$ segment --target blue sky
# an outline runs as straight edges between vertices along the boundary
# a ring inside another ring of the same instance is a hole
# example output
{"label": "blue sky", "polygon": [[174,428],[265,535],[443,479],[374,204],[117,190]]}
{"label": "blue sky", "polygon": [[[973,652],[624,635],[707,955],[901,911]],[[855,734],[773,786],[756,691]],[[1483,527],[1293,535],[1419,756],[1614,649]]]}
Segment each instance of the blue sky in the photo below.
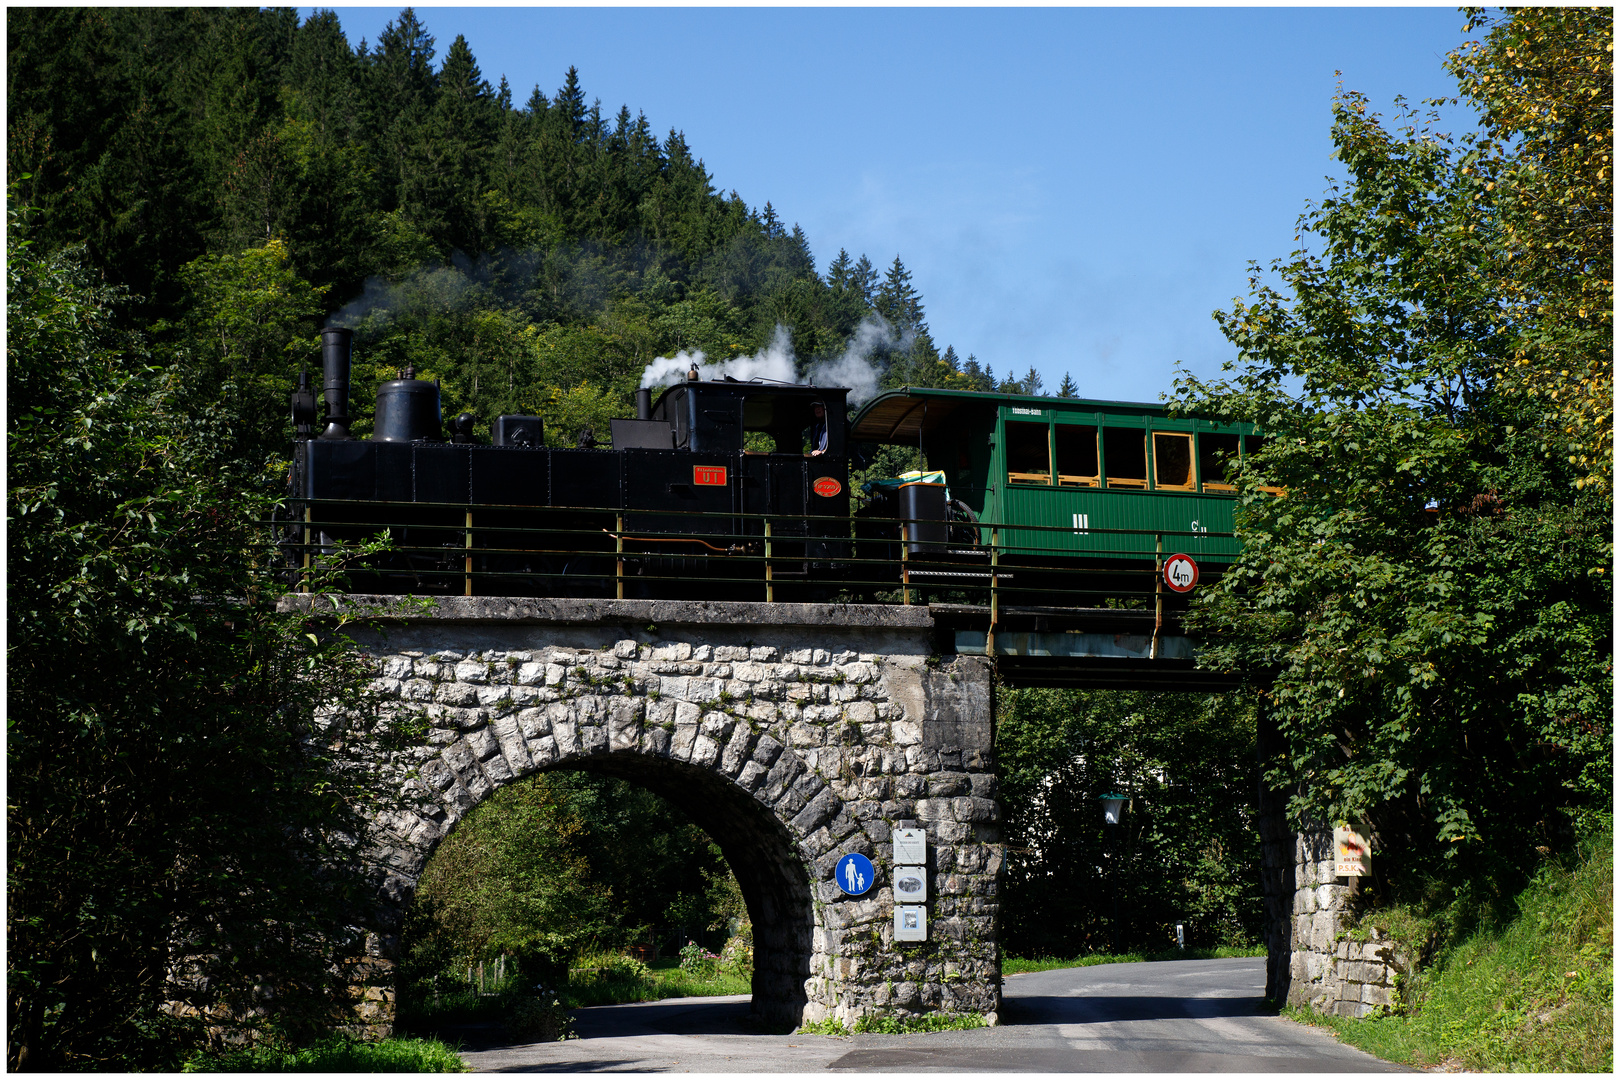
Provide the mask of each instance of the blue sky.
{"label": "blue sky", "polygon": [[[1328,126],[1337,72],[1387,115],[1398,93],[1414,101],[1456,92],[1441,64],[1465,37],[1457,8],[416,8],[442,55],[463,34],[492,86],[505,74],[519,105],[537,84],[550,97],[573,64],[585,90],[610,116],[623,104],[645,113],[655,131],[682,130],[721,191],[735,190],[756,209],[769,200],[786,222],[803,226],[822,271],[842,247],[884,269],[899,254],[923,297],[933,338],[1008,375],[1036,367],[1051,393],[1069,371],[1087,397],[1152,401],[1170,388],[1177,365],[1207,377],[1232,353],[1209,314],[1246,290],[1246,265],[1291,252],[1296,218],[1334,172]],[[335,8],[352,43],[375,38],[402,7]]]}

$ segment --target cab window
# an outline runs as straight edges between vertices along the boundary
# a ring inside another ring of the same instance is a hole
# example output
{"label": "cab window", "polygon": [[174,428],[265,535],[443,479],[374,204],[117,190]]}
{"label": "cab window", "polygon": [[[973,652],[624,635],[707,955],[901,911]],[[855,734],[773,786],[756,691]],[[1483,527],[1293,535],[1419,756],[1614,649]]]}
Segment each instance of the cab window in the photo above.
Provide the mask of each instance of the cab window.
{"label": "cab window", "polygon": [[1239,435],[1203,432],[1198,435],[1198,450],[1199,472],[1202,482],[1202,489],[1207,492],[1233,492],[1237,489],[1234,480],[1237,471],[1239,452]]}

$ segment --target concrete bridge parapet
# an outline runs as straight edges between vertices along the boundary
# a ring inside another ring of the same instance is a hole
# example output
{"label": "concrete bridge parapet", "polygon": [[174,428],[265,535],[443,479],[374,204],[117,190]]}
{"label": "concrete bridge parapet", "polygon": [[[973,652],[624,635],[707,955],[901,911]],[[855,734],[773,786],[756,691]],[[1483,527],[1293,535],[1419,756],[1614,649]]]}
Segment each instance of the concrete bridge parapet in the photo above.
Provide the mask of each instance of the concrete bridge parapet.
{"label": "concrete bridge parapet", "polygon": [[[395,763],[409,769],[419,808],[378,821],[376,838],[386,922],[396,924],[432,851],[470,809],[498,788],[544,769],[587,769],[641,783],[683,808],[719,844],[741,884],[755,928],[754,1009],[769,1023],[794,1025],[834,1017],[852,1026],[863,1014],[978,1013],[994,1024],[999,1007],[998,882],[1003,860],[993,756],[992,668],[984,658],[933,656],[933,620],[923,607],[487,598],[348,597],[288,597],[319,612],[343,607],[366,616],[347,628],[376,661],[376,686],[391,716],[423,734]],[[928,838],[928,940],[896,943],[893,930],[892,830],[921,827]],[[877,886],[861,897],[846,896],[833,881],[834,863],[846,852],[864,853],[877,867]],[[373,1028],[389,1025],[392,993],[365,995]],[[382,934],[382,968],[397,943]]]}

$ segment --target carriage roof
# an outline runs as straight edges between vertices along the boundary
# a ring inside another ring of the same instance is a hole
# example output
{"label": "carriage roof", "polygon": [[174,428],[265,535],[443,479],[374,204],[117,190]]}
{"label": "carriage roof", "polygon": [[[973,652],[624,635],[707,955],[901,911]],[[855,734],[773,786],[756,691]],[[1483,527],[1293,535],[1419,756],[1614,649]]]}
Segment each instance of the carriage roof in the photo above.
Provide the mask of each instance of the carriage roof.
{"label": "carriage roof", "polygon": [[882,443],[914,443],[920,434],[928,437],[946,423],[959,424],[969,416],[996,407],[1039,409],[1046,413],[1103,413],[1162,417],[1166,415],[1166,406],[1162,404],[914,387],[904,387],[880,395],[865,405],[855,417],[850,435],[855,440]]}

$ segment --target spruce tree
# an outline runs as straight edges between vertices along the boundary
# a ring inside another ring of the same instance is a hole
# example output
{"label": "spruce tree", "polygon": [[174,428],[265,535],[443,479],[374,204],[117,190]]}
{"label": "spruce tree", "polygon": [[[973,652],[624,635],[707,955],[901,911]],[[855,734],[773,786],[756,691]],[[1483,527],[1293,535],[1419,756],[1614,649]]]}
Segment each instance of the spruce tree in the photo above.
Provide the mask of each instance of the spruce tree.
{"label": "spruce tree", "polygon": [[853,263],[846,249],[840,248],[838,255],[828,267],[825,279],[827,286],[834,290],[844,290],[851,287],[853,271]]}

